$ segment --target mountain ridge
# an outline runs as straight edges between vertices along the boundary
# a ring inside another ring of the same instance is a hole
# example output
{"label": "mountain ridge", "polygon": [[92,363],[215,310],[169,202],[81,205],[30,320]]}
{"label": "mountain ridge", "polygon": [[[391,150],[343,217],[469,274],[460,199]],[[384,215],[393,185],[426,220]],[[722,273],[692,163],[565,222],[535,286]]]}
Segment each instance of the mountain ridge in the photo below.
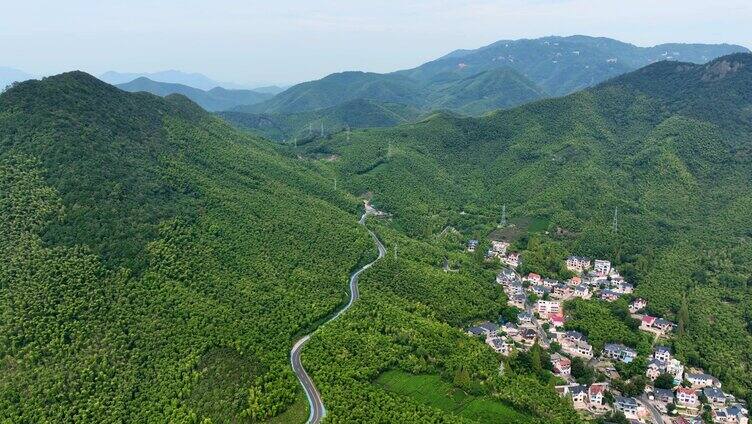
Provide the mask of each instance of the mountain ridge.
{"label": "mountain ridge", "polygon": [[220,111],[232,109],[240,105],[250,105],[258,103],[271,98],[274,94],[266,93],[261,93],[250,90],[230,90],[220,87],[215,87],[207,91],[181,84],[157,82],[145,77],[140,77],[123,84],[118,84],[115,86],[125,91],[134,92],[143,91],[164,97],[170,94],[181,94],[189,98],[207,111]]}

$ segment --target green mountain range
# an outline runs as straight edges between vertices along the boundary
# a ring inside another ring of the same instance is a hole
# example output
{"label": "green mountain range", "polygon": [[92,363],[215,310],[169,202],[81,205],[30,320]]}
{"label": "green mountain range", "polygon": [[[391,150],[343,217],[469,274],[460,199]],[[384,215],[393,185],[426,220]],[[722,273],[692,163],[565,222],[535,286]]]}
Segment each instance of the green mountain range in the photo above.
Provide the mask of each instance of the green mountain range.
{"label": "green mountain range", "polygon": [[[222,114],[238,126],[261,127],[252,120],[268,119],[271,134],[286,138],[317,118],[335,130],[297,145],[279,144],[238,130],[180,94],[129,93],[79,71],[22,83],[0,94],[0,398],[0,422],[306,422],[308,404],[288,361],[293,341],[319,327],[302,352],[302,363],[319,389],[331,422],[451,422],[580,423],[584,419],[551,388],[560,381],[550,372],[548,354],[536,346],[507,360],[462,330],[472,322],[518,316],[494,278],[498,269],[463,247],[469,237],[487,241],[490,232],[510,240],[523,257],[521,271],[561,278],[563,258],[572,253],[611,260],[649,303],[647,312],[672,319],[679,325],[671,347],[684,364],[700,366],[723,381],[723,390],[752,402],[752,66],[752,53],[737,53],[700,64],[664,60],[561,98],[532,101],[543,92],[531,73],[498,66],[465,74],[425,69],[422,75],[344,73],[292,88],[264,102],[267,115]],[[574,323],[594,335],[624,335],[637,343],[624,303],[593,303],[573,307]],[[366,229],[357,223],[363,198],[390,216],[366,222],[388,249],[387,255],[360,276],[360,299],[337,320],[318,326],[348,300],[348,275],[377,255]],[[445,111],[418,117],[434,106],[473,113],[497,106],[509,108],[472,118]],[[410,122],[392,127],[342,131],[342,126],[382,126],[397,123],[396,115]],[[497,229],[502,207],[512,224]],[[529,98],[516,108],[508,96]],[[443,60],[464,58],[467,52],[455,52]],[[430,390],[420,390],[420,382],[433,382]]]}
{"label": "green mountain range", "polygon": [[271,98],[273,93],[263,93],[250,90],[233,90],[220,87],[215,87],[207,91],[181,84],[159,82],[151,80],[145,77],[140,77],[129,82],[116,85],[120,89],[131,92],[146,92],[161,96],[167,96],[171,94],[181,94],[189,98],[207,111],[217,111],[228,110],[241,105],[249,105],[258,103]]}
{"label": "green mountain range", "polygon": [[371,193],[379,207],[390,212],[398,229],[419,238],[430,238],[451,226],[479,239],[495,228],[503,206],[519,227],[513,233],[536,227],[546,233],[516,240],[526,262],[524,270],[556,276],[564,256],[571,253],[611,259],[637,284],[637,294],[649,300],[649,312],[680,321],[680,335],[673,345],[682,361],[702,367],[723,380],[724,389],[749,397],[752,392],[752,315],[752,216],[747,212],[752,206],[752,54],[733,54],[702,65],[671,61],[657,63],[564,98],[545,100],[478,118],[464,118],[438,113],[416,124],[352,134],[347,140],[342,134],[304,146],[311,158],[322,154],[339,159],[326,162],[351,193]]}
{"label": "green mountain range", "polygon": [[[734,45],[684,44],[664,44],[651,47],[639,47],[612,39],[582,36],[548,37],[531,40],[503,40],[475,50],[459,50],[415,68],[386,74],[363,72],[344,72],[296,85],[268,100],[235,107],[231,111],[251,114],[246,116],[236,113],[223,115],[233,123],[279,141],[303,134],[298,127],[324,122],[333,132],[345,127],[374,127],[373,121],[390,125],[390,112],[378,119],[370,119],[363,125],[357,125],[363,115],[374,116],[374,112],[362,104],[350,109],[348,103],[361,98],[379,103],[402,104],[421,111],[420,115],[439,110],[446,110],[465,115],[478,116],[493,110],[510,108],[544,98],[564,95],[583,89],[657,61],[670,60],[704,63],[714,58],[734,52],[749,52],[746,48]],[[338,107],[345,113],[341,119],[331,120],[332,110]],[[356,116],[346,117],[348,109]],[[304,116],[309,122],[300,122]]]}
{"label": "green mountain range", "polygon": [[662,44],[650,47],[640,47],[608,38],[577,35],[565,37],[552,36],[535,39],[501,40],[487,46],[472,50],[459,50],[415,68],[398,72],[398,74],[422,81],[470,76],[486,70],[506,67],[519,72],[552,96],[559,96],[592,86],[613,77],[661,60],[673,60],[696,63],[704,63],[717,57],[737,52],[750,52],[745,47],[725,44]]}

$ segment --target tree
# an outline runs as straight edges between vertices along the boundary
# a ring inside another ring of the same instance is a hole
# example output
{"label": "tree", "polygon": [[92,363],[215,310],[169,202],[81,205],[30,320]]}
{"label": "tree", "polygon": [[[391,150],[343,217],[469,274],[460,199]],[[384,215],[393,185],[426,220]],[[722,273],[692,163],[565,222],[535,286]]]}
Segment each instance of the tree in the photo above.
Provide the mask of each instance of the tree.
{"label": "tree", "polygon": [[536,341],[534,345],[530,348],[530,363],[532,372],[540,376],[543,370],[542,358],[542,354],[540,345]]}
{"label": "tree", "polygon": [[678,322],[677,326],[678,326],[677,330],[679,337],[685,336],[686,330],[686,326],[689,320],[689,311],[686,292],[682,296],[680,309],[677,315]]}
{"label": "tree", "polygon": [[455,386],[460,388],[465,389],[469,388],[471,382],[469,372],[462,366],[455,371],[453,382]]}
{"label": "tree", "polygon": [[665,373],[661,373],[654,382],[654,387],[662,389],[672,389],[674,384],[674,378],[671,374]]}
{"label": "tree", "polygon": [[571,370],[572,375],[578,383],[583,384],[589,385],[594,381],[595,375],[594,371],[588,366],[582,358],[576,357],[572,359]]}

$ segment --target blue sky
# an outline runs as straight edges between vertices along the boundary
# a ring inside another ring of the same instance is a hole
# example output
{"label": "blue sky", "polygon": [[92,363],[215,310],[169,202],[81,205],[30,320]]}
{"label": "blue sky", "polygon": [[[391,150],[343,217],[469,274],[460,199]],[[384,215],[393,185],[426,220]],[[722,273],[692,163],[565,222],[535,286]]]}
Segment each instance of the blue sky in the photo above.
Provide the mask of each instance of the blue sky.
{"label": "blue sky", "polygon": [[533,38],[541,36],[582,34],[611,37],[643,46],[666,42],[728,42],[752,47],[752,0],[632,0],[432,1],[388,0],[374,1],[352,0],[297,1],[291,0],[166,0],[160,1],[148,0],[10,0],[3,5],[0,17],[0,66],[11,66],[36,74],[51,74],[78,68],[96,75],[108,70],[127,72],[148,72],[171,69],[203,73],[217,80],[249,84],[264,83],[289,83],[318,78],[330,73],[345,70],[390,71],[414,66],[458,48],[475,48],[500,39]]}

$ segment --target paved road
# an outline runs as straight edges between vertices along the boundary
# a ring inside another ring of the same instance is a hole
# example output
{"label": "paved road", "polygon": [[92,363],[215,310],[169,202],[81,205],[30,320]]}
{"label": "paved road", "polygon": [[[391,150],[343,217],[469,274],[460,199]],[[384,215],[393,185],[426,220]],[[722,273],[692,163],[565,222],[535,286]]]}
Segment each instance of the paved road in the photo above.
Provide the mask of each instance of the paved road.
{"label": "paved road", "polygon": [[[310,412],[307,424],[318,424],[324,416],[326,412],[321,396],[313,381],[305,370],[301,362],[301,353],[303,346],[307,343],[311,336],[315,331],[303,337],[296,342],[293,347],[290,354],[292,368],[304,390],[308,400]],[[322,324],[323,325],[336,319],[353,305],[354,302],[359,298],[358,279],[362,272],[369,268],[386,254],[386,249],[373,232],[369,230],[369,233],[373,239],[378,251],[378,258],[367,264],[352,274],[349,281],[350,294],[350,298],[348,303],[330,319]],[[365,218],[371,213],[367,210],[358,222],[362,225],[365,225]]]}
{"label": "paved road", "polygon": [[652,405],[647,396],[647,395],[643,394],[640,398],[642,402],[650,412],[653,418],[654,424],[664,424],[664,421],[660,412],[656,407]]}

